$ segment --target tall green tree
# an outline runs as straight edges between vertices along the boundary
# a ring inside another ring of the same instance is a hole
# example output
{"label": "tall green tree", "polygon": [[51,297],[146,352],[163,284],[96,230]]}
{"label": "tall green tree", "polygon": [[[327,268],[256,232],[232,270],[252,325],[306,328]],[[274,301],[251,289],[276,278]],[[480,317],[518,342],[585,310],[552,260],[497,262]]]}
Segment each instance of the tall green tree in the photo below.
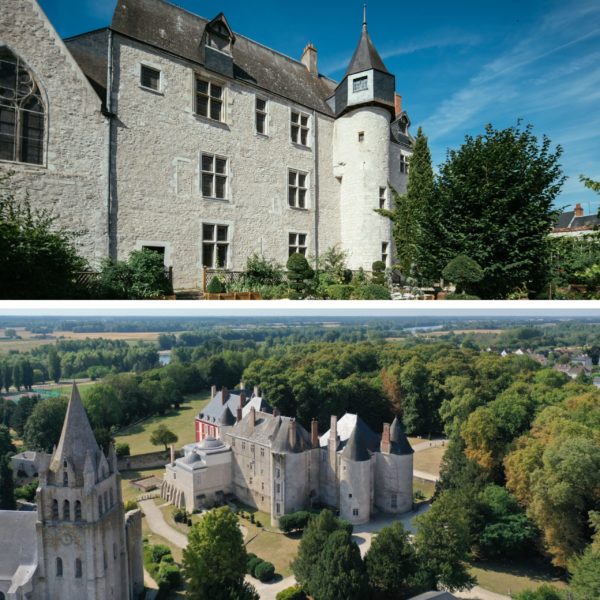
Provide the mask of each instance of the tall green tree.
{"label": "tall green tree", "polygon": [[61,365],[61,358],[57,351],[55,347],[51,347],[48,352],[48,372],[50,377],[55,383],[59,383],[62,374]]}
{"label": "tall green tree", "polygon": [[178,441],[178,437],[175,433],[168,429],[166,425],[160,424],[151,434],[150,441],[154,446],[165,445],[165,451],[168,450],[168,446],[177,442]]}
{"label": "tall green tree", "polygon": [[50,398],[36,404],[31,414],[27,420],[24,431],[24,442],[27,448],[33,450],[37,450],[50,453],[59,440],[67,408],[67,400],[61,396],[56,398]]}
{"label": "tall green tree", "polygon": [[456,256],[464,253],[484,268],[484,278],[472,287],[474,293],[484,299],[503,299],[517,289],[525,289],[532,293],[539,293],[547,282],[550,258],[549,234],[556,219],[556,213],[553,204],[565,180],[559,161],[562,153],[560,146],[553,150],[550,141],[545,135],[540,142],[533,134],[531,125],[524,128],[518,125],[501,131],[488,124],[484,133],[475,137],[467,136],[463,145],[457,150],[450,150],[446,163],[441,166],[433,210],[436,222],[428,224],[440,230],[436,235],[429,235],[428,251],[438,274]]}
{"label": "tall green tree", "polygon": [[114,426],[122,424],[123,420],[123,409],[116,393],[111,386],[103,383],[98,383],[90,387],[83,401],[85,407],[91,422],[94,428],[98,428],[109,429]]}
{"label": "tall green tree", "polygon": [[2,387],[8,392],[10,387],[12,386],[12,367],[8,361],[4,361],[2,364]]}
{"label": "tall green tree", "polygon": [[23,384],[23,380],[22,365],[21,361],[16,361],[13,365],[12,373],[13,385],[19,392]]}
{"label": "tall green tree", "polygon": [[395,600],[401,600],[407,596],[413,584],[413,578],[417,570],[417,565],[415,553],[409,538],[408,533],[400,522],[396,522],[381,530],[375,538],[365,557],[365,563],[372,594],[377,598]]}
{"label": "tall green tree", "polygon": [[4,456],[8,454],[13,454],[17,451],[13,443],[8,427],[4,425],[0,425],[0,456]]}
{"label": "tall green tree", "polygon": [[14,484],[13,473],[10,462],[10,456],[8,454],[0,456],[0,510],[16,510],[16,505],[14,493]]}
{"label": "tall green tree", "polygon": [[251,600],[258,599],[258,595],[253,588],[244,582],[247,558],[246,551],[236,515],[227,506],[207,512],[201,521],[193,526],[188,537],[188,544],[183,553],[183,562],[185,573],[190,582],[185,596],[191,600]]}
{"label": "tall green tree", "polygon": [[427,230],[427,225],[434,220],[428,216],[432,206],[435,190],[431,156],[427,139],[420,126],[413,147],[413,154],[410,159],[407,189],[406,194],[400,194],[392,188],[393,202],[393,209],[379,209],[379,213],[391,219],[393,224],[393,233],[396,249],[396,261],[402,273],[406,277],[421,279],[428,276],[430,271],[426,247],[426,238],[433,233]]}

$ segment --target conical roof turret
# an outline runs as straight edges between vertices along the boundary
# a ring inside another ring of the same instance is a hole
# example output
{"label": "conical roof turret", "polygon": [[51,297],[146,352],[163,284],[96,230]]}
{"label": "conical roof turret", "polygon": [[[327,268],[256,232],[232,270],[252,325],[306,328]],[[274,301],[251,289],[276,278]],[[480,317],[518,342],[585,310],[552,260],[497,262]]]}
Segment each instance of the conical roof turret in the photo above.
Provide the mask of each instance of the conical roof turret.
{"label": "conical roof turret", "polygon": [[353,430],[342,452],[342,457],[350,461],[361,462],[370,460],[371,456],[368,449],[367,444],[358,426],[356,426]]}
{"label": "conical roof turret", "polygon": [[365,20],[362,30],[358,45],[355,51],[349,66],[344,77],[345,78],[352,75],[373,69],[385,73],[390,74],[379,54],[369,34],[366,22]]}
{"label": "conical roof turret", "polygon": [[94,435],[77,387],[74,382],[59,442],[53,454],[50,466],[50,471],[57,472],[63,468],[65,461],[73,467],[78,478],[82,476],[87,455],[89,454],[97,465],[101,452]]}
{"label": "conical roof turret", "polygon": [[394,454],[405,455],[413,454],[414,451],[408,440],[403,426],[399,419],[396,417],[393,422],[390,429],[391,452]]}

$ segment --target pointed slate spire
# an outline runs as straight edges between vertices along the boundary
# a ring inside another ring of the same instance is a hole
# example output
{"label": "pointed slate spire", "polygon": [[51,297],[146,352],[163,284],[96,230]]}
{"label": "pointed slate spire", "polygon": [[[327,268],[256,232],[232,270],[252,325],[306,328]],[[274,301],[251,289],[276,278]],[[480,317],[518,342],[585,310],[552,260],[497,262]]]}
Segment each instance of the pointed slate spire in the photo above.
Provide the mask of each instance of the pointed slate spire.
{"label": "pointed slate spire", "polygon": [[408,440],[402,424],[396,416],[390,428],[390,440],[392,444],[392,454],[403,455],[413,454],[414,451]]}
{"label": "pointed slate spire", "polygon": [[50,466],[51,471],[56,472],[62,469],[65,460],[72,464],[78,477],[82,476],[87,453],[91,454],[96,462],[101,452],[94,435],[77,387],[74,382],[59,442],[53,454]]}
{"label": "pointed slate spire", "polygon": [[342,457],[348,460],[359,462],[368,461],[371,457],[367,447],[367,445],[360,431],[358,425],[353,430],[342,452]]}
{"label": "pointed slate spire", "polygon": [[366,16],[366,4],[365,2],[363,26],[360,39],[344,78],[351,75],[373,69],[385,73],[390,74],[379,54],[368,32]]}

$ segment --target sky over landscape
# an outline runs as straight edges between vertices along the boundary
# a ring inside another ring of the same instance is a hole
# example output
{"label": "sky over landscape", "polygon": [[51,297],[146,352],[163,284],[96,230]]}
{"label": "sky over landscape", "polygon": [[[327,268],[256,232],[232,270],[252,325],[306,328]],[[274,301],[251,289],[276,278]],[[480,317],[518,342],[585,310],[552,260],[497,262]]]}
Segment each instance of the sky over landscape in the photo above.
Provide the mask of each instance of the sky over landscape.
{"label": "sky over landscape", "polygon": [[[413,134],[421,125],[428,136],[435,166],[444,161],[447,149],[459,147],[466,134],[480,134],[487,122],[501,128],[516,124],[517,119],[533,124],[536,135],[545,134],[564,148],[562,163],[568,178],[556,206],[568,208],[581,201],[586,212],[596,213],[600,207],[600,196],[584,188],[577,178],[582,173],[600,181],[600,0],[455,0],[423,0],[419,2],[392,2],[385,0],[368,0],[369,31],[389,70],[396,75],[398,88],[412,122]],[[312,41],[319,51],[319,69],[325,75],[340,80],[358,41],[362,19],[362,0],[306,0],[302,4],[272,0],[253,1],[227,0],[177,0],[176,4],[210,19],[222,10],[235,31],[292,57],[299,58],[306,43]],[[39,0],[59,34],[66,37],[109,24],[116,0]]]}

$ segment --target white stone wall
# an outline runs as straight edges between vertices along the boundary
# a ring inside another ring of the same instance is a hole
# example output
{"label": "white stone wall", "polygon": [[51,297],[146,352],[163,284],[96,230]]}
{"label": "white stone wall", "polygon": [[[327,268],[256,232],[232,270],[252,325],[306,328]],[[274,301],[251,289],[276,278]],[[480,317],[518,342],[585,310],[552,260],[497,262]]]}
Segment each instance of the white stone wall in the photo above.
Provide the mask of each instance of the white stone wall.
{"label": "white stone wall", "polygon": [[[335,121],[333,150],[334,174],[341,179],[340,223],[342,248],[349,254],[349,268],[371,270],[373,262],[382,260],[382,243],[386,241],[391,249],[392,240],[390,220],[374,212],[379,208],[379,198],[380,188],[387,188],[390,174],[390,112],[379,107],[363,107],[350,112]],[[359,141],[359,133],[364,133],[364,141]]]}
{"label": "white stone wall", "polygon": [[[351,461],[341,458],[340,465],[341,468],[339,476],[340,482],[340,517],[355,524],[361,524],[370,521],[373,487],[373,483],[372,474],[374,459],[358,462]],[[354,515],[354,509],[358,509],[358,515]]]}
{"label": "white stone wall", "polygon": [[45,16],[34,0],[2,0],[0,14],[0,46],[6,46],[28,64],[43,92],[46,110],[45,160],[43,166],[0,161],[0,176],[7,171],[15,171],[12,181],[19,199],[28,195],[34,208],[50,210],[58,219],[57,223],[60,227],[83,234],[76,241],[77,250],[95,266],[107,255],[107,234],[106,145],[107,123],[101,112],[101,101]]}
{"label": "white stone wall", "polygon": [[[401,514],[412,510],[413,502],[413,455],[400,455],[376,453],[375,490],[374,503],[377,508],[385,513]],[[395,509],[392,505],[392,494],[397,496],[397,505]]]}
{"label": "white stone wall", "polygon": [[[249,86],[219,78],[196,67],[196,72],[225,86],[225,123],[218,123],[194,115],[194,71],[190,65],[117,35],[115,39],[115,108],[120,118],[116,126],[117,255],[123,259],[144,240],[159,242],[167,246],[174,271],[176,287],[197,286],[201,267],[202,223],[218,223],[230,226],[230,270],[242,270],[249,255],[256,252],[285,264],[288,257],[288,233],[308,233],[309,254],[314,254],[315,236],[315,116],[310,110],[311,120],[311,149],[300,148],[290,141],[290,102],[261,92],[268,100],[268,137],[255,133],[255,90]],[[333,245],[337,240],[335,184],[331,171],[331,138],[334,120],[318,116],[319,141],[320,207],[324,220],[322,245]],[[200,190],[200,155],[203,151],[229,159],[229,201],[203,199]],[[288,172],[290,168],[308,173],[310,190],[307,211],[288,207]],[[162,75],[161,93],[156,93],[139,88],[140,64],[147,64],[160,70]]]}

